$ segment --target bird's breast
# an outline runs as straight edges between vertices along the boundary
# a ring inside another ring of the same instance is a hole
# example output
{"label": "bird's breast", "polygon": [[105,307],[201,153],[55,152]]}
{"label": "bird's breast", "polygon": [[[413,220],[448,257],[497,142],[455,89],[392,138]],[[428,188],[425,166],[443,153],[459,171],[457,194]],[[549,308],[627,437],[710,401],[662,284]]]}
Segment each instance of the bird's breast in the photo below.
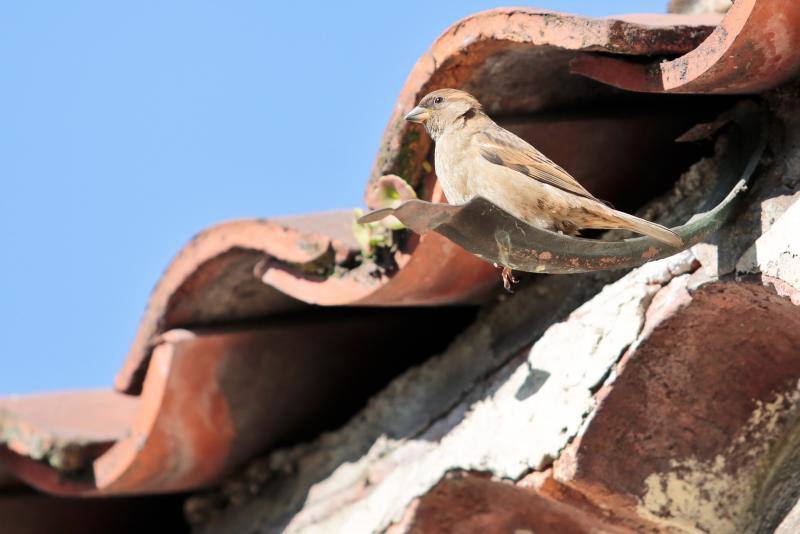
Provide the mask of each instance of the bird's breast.
{"label": "bird's breast", "polygon": [[435,146],[435,167],[437,178],[449,203],[454,204],[461,204],[467,201],[475,195],[471,185],[474,180],[474,165],[471,165],[471,153],[452,136],[442,136]]}

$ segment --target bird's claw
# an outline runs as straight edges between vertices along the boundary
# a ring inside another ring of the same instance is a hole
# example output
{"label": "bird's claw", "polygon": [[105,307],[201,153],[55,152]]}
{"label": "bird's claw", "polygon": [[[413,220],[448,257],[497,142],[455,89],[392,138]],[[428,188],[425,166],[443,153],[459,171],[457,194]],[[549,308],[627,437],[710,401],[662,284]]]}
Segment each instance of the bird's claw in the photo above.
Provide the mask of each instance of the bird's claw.
{"label": "bird's claw", "polygon": [[503,267],[502,270],[501,275],[504,287],[509,293],[513,293],[513,285],[519,281],[513,276],[513,270],[507,267]]}

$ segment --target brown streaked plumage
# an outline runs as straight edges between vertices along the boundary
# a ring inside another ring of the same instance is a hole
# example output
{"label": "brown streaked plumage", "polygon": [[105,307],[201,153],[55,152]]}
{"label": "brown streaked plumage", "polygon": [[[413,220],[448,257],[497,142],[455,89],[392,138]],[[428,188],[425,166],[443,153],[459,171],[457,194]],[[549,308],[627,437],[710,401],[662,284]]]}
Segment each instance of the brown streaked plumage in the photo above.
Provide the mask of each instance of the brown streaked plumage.
{"label": "brown streaked plumage", "polygon": [[683,241],[677,234],[662,226],[614,209],[595,197],[567,172],[528,143],[495,123],[482,110],[481,104],[471,94],[455,89],[441,89],[426,95],[406,117],[409,121],[422,123],[435,142],[435,164],[437,177],[449,202],[458,204],[463,203],[475,196],[483,196],[508,212],[534,226],[573,235],[581,229],[625,229],[649,236],[676,248],[683,246]]}

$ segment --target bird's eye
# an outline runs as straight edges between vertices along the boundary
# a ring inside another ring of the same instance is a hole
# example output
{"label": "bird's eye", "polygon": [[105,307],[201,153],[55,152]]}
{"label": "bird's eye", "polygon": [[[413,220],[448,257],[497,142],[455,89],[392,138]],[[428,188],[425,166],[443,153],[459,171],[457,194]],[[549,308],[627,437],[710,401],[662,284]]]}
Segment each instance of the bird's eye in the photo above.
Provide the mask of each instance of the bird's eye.
{"label": "bird's eye", "polygon": [[433,99],[434,104],[439,104],[443,102],[444,98],[440,96],[438,96]]}

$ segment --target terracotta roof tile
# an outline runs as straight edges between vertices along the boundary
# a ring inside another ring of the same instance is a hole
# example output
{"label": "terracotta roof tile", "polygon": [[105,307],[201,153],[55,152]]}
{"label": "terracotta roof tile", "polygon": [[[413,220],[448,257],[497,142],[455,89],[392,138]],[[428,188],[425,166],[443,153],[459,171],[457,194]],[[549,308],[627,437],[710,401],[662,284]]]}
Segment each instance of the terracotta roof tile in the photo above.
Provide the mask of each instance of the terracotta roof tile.
{"label": "terracotta roof tile", "polygon": [[[0,414],[4,431],[8,432],[12,426],[24,423],[30,432],[38,432],[44,429],[48,429],[54,441],[86,443],[108,443],[120,438],[124,433],[137,408],[138,398],[106,390],[81,390],[0,398]],[[106,407],[103,411],[91,412],[98,407]],[[21,435],[25,430],[19,429],[14,431]],[[40,436],[37,441],[49,441]],[[7,436],[6,444],[10,446]]]}
{"label": "terracotta roof tile", "polygon": [[652,63],[629,63],[616,58],[593,55],[583,55],[573,63],[573,72],[631,91],[732,94],[755,93],[776,87],[800,72],[800,5],[796,3],[779,0],[736,0],[722,21],[699,46],[672,60]]}

